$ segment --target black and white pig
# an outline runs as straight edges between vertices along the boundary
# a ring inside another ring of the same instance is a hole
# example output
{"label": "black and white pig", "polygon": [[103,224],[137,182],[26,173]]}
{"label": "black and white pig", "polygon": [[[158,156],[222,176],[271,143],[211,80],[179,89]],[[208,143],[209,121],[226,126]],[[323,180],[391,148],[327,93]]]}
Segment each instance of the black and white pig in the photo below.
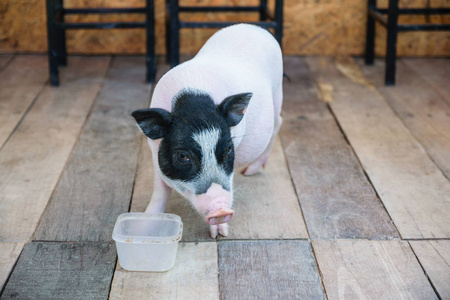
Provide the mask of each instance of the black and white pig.
{"label": "black and white pig", "polygon": [[173,68],[160,79],[155,88],[149,109],[136,110],[132,113],[139,127],[147,137],[153,155],[154,173],[154,186],[152,198],[145,212],[152,213],[163,213],[172,188],[189,200],[210,226],[211,237],[215,238],[219,233],[224,236],[228,235],[228,222],[235,213],[232,209],[233,197],[233,169],[246,166],[241,173],[248,176],[257,173],[260,168],[265,166],[277,133],[281,125],[282,85],[283,74],[282,53],[278,43],[268,31],[253,25],[239,24],[222,29],[213,35],[205,44],[194,58]]}

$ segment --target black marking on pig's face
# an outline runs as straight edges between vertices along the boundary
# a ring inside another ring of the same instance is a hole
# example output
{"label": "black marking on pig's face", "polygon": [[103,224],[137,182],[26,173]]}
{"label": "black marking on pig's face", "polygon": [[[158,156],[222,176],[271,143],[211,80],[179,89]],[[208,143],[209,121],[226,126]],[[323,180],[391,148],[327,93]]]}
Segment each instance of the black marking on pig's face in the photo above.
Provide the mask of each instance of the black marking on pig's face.
{"label": "black marking on pig's face", "polygon": [[198,91],[184,90],[175,97],[171,113],[160,109],[148,109],[136,111],[133,115],[144,133],[152,139],[164,138],[161,142],[158,154],[158,161],[163,176],[181,193],[189,192],[196,194],[203,194],[208,190],[212,183],[220,184],[225,190],[231,191],[234,159],[234,147],[231,136],[230,127],[238,124],[242,119],[252,94],[248,93],[234,95],[227,98],[217,107],[209,95]]}
{"label": "black marking on pig's face", "polygon": [[219,184],[226,190],[231,190],[231,176],[233,172],[234,154],[234,149],[228,124],[222,113],[209,96],[205,94],[188,92],[178,95],[175,101],[172,113],[172,125],[162,141],[159,149],[158,158],[160,168],[164,176],[175,182],[174,186],[182,192],[188,190],[196,194],[202,194],[206,192],[213,182]]}

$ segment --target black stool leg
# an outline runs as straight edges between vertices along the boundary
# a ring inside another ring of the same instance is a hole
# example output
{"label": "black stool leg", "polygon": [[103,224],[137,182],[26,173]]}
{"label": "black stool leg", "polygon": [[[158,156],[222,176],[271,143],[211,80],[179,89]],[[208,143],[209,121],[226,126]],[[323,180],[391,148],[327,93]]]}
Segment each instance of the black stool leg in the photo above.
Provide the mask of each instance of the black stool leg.
{"label": "black stool leg", "polygon": [[166,62],[169,63],[170,63],[171,52],[170,45],[171,36],[170,27],[171,16],[170,11],[170,0],[166,0],[165,2],[166,8],[165,24],[166,30]]}
{"label": "black stool leg", "polygon": [[58,69],[58,57],[57,52],[58,52],[56,40],[55,15],[55,4],[53,0],[47,0],[47,20],[48,42],[48,56],[49,62],[50,82],[52,86],[59,86]]}
{"label": "black stool leg", "polygon": [[396,54],[397,34],[398,12],[398,0],[389,0],[388,16],[387,35],[386,65],[385,85],[395,85],[396,61]]}
{"label": "black stool leg", "polygon": [[169,9],[169,13],[170,17],[168,25],[168,31],[169,35],[167,36],[168,40],[169,59],[168,61],[172,67],[174,67],[179,64],[179,32],[180,28],[179,19],[179,5],[178,0],[169,0],[170,2]]}
{"label": "black stool leg", "polygon": [[276,24],[275,33],[275,37],[279,43],[281,48],[282,46],[283,26],[283,0],[276,0],[275,5],[275,19],[277,26]]}
{"label": "black stool leg", "polygon": [[[67,64],[67,57],[66,42],[66,38],[65,29],[60,28],[56,28],[56,34],[58,53],[58,64],[61,65],[66,66]],[[56,20],[61,23],[65,22],[64,21],[63,4],[63,0],[57,0],[56,3],[56,16],[57,16]]]}
{"label": "black stool leg", "polygon": [[[375,31],[375,21],[368,13],[367,16],[366,38],[365,53],[365,64],[367,65],[371,65],[374,63]],[[368,12],[372,9],[376,9],[376,0],[368,0]]]}
{"label": "black stool leg", "polygon": [[153,82],[155,78],[156,66],[155,43],[155,37],[154,22],[155,24],[154,15],[154,0],[146,0],[146,81],[149,83]]}
{"label": "black stool leg", "polygon": [[266,15],[267,7],[267,0],[260,0],[259,12],[260,16],[260,21],[266,21],[267,19]]}

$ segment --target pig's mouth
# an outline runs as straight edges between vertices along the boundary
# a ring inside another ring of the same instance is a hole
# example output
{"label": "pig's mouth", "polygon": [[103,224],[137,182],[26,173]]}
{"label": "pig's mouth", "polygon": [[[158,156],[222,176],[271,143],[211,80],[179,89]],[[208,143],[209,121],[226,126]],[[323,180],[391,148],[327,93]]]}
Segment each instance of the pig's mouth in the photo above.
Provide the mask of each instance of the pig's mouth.
{"label": "pig's mouth", "polygon": [[230,209],[219,209],[221,210],[214,211],[209,213],[206,217],[206,222],[210,225],[216,225],[224,223],[226,223],[231,220],[232,217],[234,213],[234,211]]}

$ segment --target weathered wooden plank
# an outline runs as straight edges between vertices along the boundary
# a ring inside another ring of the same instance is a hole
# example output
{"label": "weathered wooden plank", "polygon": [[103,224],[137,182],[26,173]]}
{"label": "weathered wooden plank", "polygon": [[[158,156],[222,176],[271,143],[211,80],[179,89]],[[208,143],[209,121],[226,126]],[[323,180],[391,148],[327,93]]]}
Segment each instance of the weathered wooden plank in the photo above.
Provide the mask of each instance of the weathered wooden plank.
{"label": "weathered wooden plank", "polygon": [[[45,56],[16,56],[13,60],[0,74],[0,148],[10,135],[20,120],[27,109],[42,89],[48,77],[47,64],[47,60]],[[0,71],[2,68],[0,60]]]}
{"label": "weathered wooden plank", "polygon": [[34,242],[26,245],[2,294],[2,299],[106,299],[108,295],[115,264],[116,250],[113,243],[76,243]]}
{"label": "weathered wooden plank", "polygon": [[308,236],[303,218],[298,201],[291,179],[281,144],[278,137],[274,144],[271,155],[265,169],[253,176],[243,176],[240,172],[236,172],[234,178],[235,198],[233,206],[236,213],[233,219],[230,223],[230,235],[226,238],[231,239],[276,239],[307,238]]}
{"label": "weathered wooden plank", "polygon": [[[364,66],[362,69],[367,78],[373,82],[377,89],[383,96],[405,125],[423,146],[432,159],[445,175],[450,179],[450,101],[448,104],[425,78],[427,78],[428,73],[417,73],[404,63],[411,60],[400,59],[397,63],[397,83],[395,87],[385,87],[383,80],[378,74],[383,72],[384,68],[384,63],[379,60],[372,66]],[[446,80],[450,81],[450,70],[448,76]],[[450,99],[450,95],[446,96]]]}
{"label": "weathered wooden plank", "polygon": [[0,201],[2,209],[0,211],[0,241],[28,241],[34,232],[40,217],[44,210],[66,162],[97,93],[99,89],[110,58],[103,58],[69,57],[71,67],[63,70],[60,75],[61,86],[57,88],[46,86],[21,124],[0,152]]}
{"label": "weathered wooden plank", "polygon": [[269,241],[223,241],[219,243],[219,273],[220,295],[222,299],[325,299],[321,286],[319,274],[311,252],[310,244],[306,241]]}
{"label": "weathered wooden plank", "polygon": [[8,64],[13,59],[14,55],[10,54],[0,54],[0,71],[2,71]]}
{"label": "weathered wooden plank", "polygon": [[418,259],[439,295],[441,299],[450,299],[450,288],[449,284],[450,280],[450,240],[443,240],[433,241],[429,240],[427,241],[411,241],[409,242]]}
{"label": "weathered wooden plank", "polygon": [[340,299],[438,299],[416,259],[407,242],[399,241],[346,241],[342,240],[338,241],[314,240],[312,243],[327,294],[328,300]]}
{"label": "weathered wooden plank", "polygon": [[2,290],[5,283],[11,271],[21,252],[24,246],[24,243],[8,243],[0,242],[0,291]]}
{"label": "weathered wooden plank", "polygon": [[330,105],[339,122],[396,226],[403,238],[450,238],[450,183],[432,161],[422,147],[393,112],[380,94],[372,87],[363,81],[355,82],[359,78],[365,78],[352,59],[338,63],[338,67],[331,59],[310,57],[306,59],[316,78],[320,78],[333,86],[332,96],[333,100]]}
{"label": "weathered wooden plank", "polygon": [[137,158],[139,149],[139,133],[130,114],[134,110],[148,106],[151,86],[144,82],[145,62],[143,58],[122,57],[114,59],[107,73],[102,87],[91,114],[69,159],[57,187],[37,229],[34,239],[39,240],[70,241],[110,241],[111,233],[118,215],[128,211],[136,169]]}
{"label": "weathered wooden plank", "polygon": [[438,59],[429,58],[425,59],[421,58],[422,59],[401,59],[401,61],[407,65],[417,73],[420,77],[423,80],[430,84],[441,97],[446,100],[450,106],[450,87],[449,83],[450,75],[450,59],[446,58],[442,58]]}
{"label": "weathered wooden plank", "polygon": [[204,242],[202,243],[180,243],[178,247],[177,259],[174,268],[166,272],[161,273],[141,272],[130,272],[123,270],[118,264],[113,280],[109,299],[207,299],[219,299],[218,280],[217,249],[217,243],[213,242]]}
{"label": "weathered wooden plank", "polygon": [[365,238],[378,239],[398,237],[396,230],[369,182],[366,178],[358,161],[324,102],[320,101],[308,68],[303,59],[296,57],[285,57],[285,71],[292,80],[284,83],[284,107],[283,111],[284,121],[281,132],[281,136],[291,175],[296,189],[311,238]]}

